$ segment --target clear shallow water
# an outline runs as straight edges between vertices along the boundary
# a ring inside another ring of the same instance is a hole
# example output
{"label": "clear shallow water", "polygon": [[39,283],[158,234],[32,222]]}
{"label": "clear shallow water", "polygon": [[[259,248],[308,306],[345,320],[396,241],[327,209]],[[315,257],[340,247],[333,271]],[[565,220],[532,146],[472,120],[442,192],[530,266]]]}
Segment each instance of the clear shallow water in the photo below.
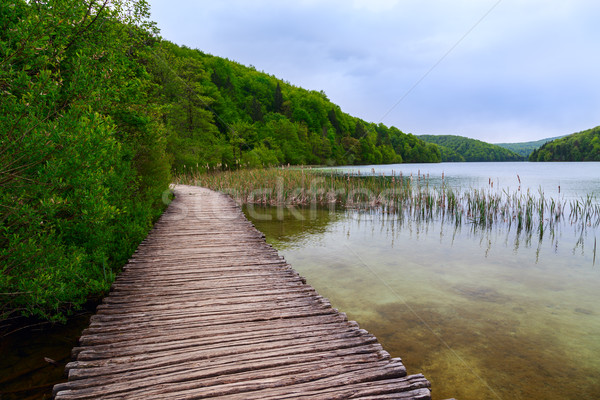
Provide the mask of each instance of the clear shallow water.
{"label": "clear shallow water", "polygon": [[552,196],[556,198],[577,199],[591,195],[600,198],[600,162],[564,162],[542,163],[518,162],[483,162],[479,163],[449,163],[427,164],[402,164],[338,167],[326,168],[335,171],[358,173],[362,175],[391,175],[417,178],[424,175],[432,184],[440,184],[443,176],[446,184],[458,189],[481,188],[487,188],[492,181],[495,188],[507,190],[513,192],[520,190],[524,192],[538,193],[540,187],[546,196]]}
{"label": "clear shallow water", "polygon": [[[278,219],[282,210],[249,208],[246,213],[273,246],[324,296],[328,297],[334,305],[376,336],[392,356],[401,356],[410,373],[423,372],[432,383],[434,400],[455,397],[462,400],[482,399],[599,399],[600,393],[600,260],[594,260],[594,246],[600,238],[599,228],[589,227],[584,234],[570,226],[563,226],[541,240],[535,233],[529,236],[497,226],[491,230],[478,230],[467,224],[458,227],[437,221],[417,222],[376,212],[362,213],[353,211],[295,210]],[[590,176],[593,191],[598,183],[589,171],[582,171],[581,176]],[[419,165],[422,174],[428,165]]]}

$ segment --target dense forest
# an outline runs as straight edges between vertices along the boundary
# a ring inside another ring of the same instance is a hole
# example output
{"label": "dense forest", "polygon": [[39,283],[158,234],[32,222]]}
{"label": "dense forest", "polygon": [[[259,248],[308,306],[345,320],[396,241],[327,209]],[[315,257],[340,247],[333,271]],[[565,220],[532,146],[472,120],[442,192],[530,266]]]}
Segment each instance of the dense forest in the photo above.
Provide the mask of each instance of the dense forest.
{"label": "dense forest", "polygon": [[532,152],[529,158],[530,161],[600,161],[600,126],[591,129],[576,133],[548,142],[538,149]]}
{"label": "dense forest", "polygon": [[547,138],[535,141],[524,142],[510,143],[494,143],[494,145],[499,146],[514,152],[527,159],[531,153],[535,150],[539,148],[546,143],[559,138],[563,136],[559,136],[557,137]]}
{"label": "dense forest", "polygon": [[523,157],[505,148],[478,140],[454,135],[420,135],[419,138],[427,142],[437,144],[441,150],[442,162],[455,162],[459,161],[474,162],[503,161],[522,161]]}
{"label": "dense forest", "polygon": [[168,186],[172,174],[193,170],[228,169],[287,164],[351,164],[441,161],[439,148],[393,127],[368,123],[345,113],[321,92],[304,90],[249,67],[160,40],[144,0],[93,0],[89,2],[58,0],[13,0],[0,3],[0,320],[22,315],[59,321],[90,298],[107,291],[115,275],[147,233],[168,202]]}
{"label": "dense forest", "polygon": [[169,131],[168,150],[172,158],[174,171],[182,172],[184,168],[224,168],[257,167],[287,164],[338,165],[413,162],[441,162],[440,149],[394,127],[389,128],[382,124],[369,123],[344,113],[339,107],[331,102],[323,92],[309,91],[292,85],[267,74],[231,61],[164,41],[157,50],[154,62],[148,69],[156,84],[162,89],[160,100],[164,107],[164,120]]}

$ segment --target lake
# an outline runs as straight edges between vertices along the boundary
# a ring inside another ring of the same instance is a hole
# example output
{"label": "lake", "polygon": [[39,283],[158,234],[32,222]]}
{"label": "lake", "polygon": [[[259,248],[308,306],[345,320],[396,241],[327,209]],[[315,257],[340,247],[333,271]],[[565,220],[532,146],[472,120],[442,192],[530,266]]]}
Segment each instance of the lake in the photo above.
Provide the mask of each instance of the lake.
{"label": "lake", "polygon": [[441,184],[443,175],[445,184],[458,189],[481,188],[487,188],[492,181],[495,188],[513,192],[521,189],[524,193],[528,190],[532,193],[537,193],[541,187],[546,196],[552,196],[557,198],[576,199],[592,194],[600,197],[600,162],[567,162],[541,163],[519,162],[475,162],[471,163],[404,164],[334,167],[325,169],[340,172],[360,173],[362,175],[384,175],[389,176],[401,174],[405,177],[414,177],[423,176],[433,184]]}
{"label": "lake", "polygon": [[[410,373],[423,372],[432,383],[434,400],[455,397],[459,399],[600,399],[600,260],[596,260],[596,245],[600,232],[598,225],[576,226],[565,222],[544,235],[524,234],[497,223],[490,229],[481,229],[466,222],[456,226],[436,218],[416,221],[398,215],[373,211],[361,211],[262,208],[249,206],[245,210],[247,215],[301,275],[336,307],[374,334],[394,357],[401,356]],[[471,163],[350,167],[337,169],[367,174],[382,174],[417,178],[425,176],[431,185],[444,183],[462,189],[489,187],[492,180],[496,190],[539,192],[566,200],[597,196],[600,192],[600,163]]]}

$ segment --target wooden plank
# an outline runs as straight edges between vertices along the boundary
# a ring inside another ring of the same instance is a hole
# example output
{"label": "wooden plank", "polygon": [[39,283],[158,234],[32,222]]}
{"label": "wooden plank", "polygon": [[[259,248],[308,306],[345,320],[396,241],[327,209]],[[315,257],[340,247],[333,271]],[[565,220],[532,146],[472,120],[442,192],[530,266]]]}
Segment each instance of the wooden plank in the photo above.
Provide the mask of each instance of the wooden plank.
{"label": "wooden plank", "polygon": [[83,336],[93,335],[97,338],[103,337],[107,340],[112,340],[117,341],[132,336],[136,337],[161,336],[167,334],[173,330],[181,329],[183,327],[187,329],[205,329],[208,327],[217,325],[239,325],[254,322],[266,322],[274,320],[290,319],[290,323],[296,323],[295,319],[337,314],[337,310],[325,307],[321,309],[317,309],[313,307],[306,307],[306,308],[287,311],[276,314],[259,310],[251,313],[224,314],[220,314],[205,316],[182,318],[178,320],[162,321],[154,322],[145,324],[142,329],[137,323],[132,326],[103,326],[99,324],[92,325],[83,331]]}
{"label": "wooden plank", "polygon": [[[357,383],[351,386],[347,385],[318,389],[314,389],[296,388],[296,390],[285,393],[268,394],[264,392],[259,393],[259,396],[254,398],[269,400],[304,398],[326,398],[330,400],[340,399],[414,399],[425,400],[430,399],[430,383],[420,374],[395,379],[381,380]],[[249,395],[247,398],[252,399]]]}
{"label": "wooden plank", "polygon": [[[174,334],[160,338],[163,340],[131,341],[127,343],[108,344],[83,347],[77,352],[78,360],[67,366],[68,370],[74,365],[87,365],[91,366],[102,365],[102,360],[110,359],[110,363],[116,363],[119,357],[127,357],[135,355],[143,355],[151,358],[158,353],[171,352],[175,350],[220,344],[221,345],[237,345],[251,342],[260,343],[287,340],[293,345],[293,340],[312,337],[316,335],[331,338],[337,333],[356,332],[349,326],[341,328],[338,324],[328,323],[321,326],[317,325],[301,328],[294,326],[281,327],[275,332],[271,329],[265,329],[247,332],[230,331],[222,333],[218,336],[214,335],[180,335]],[[93,361],[96,363],[86,364],[79,364],[78,361]]]}
{"label": "wooden plank", "polygon": [[196,328],[185,326],[175,327],[162,335],[140,335],[136,332],[128,335],[120,335],[117,341],[105,335],[98,335],[86,334],[80,340],[81,347],[74,348],[74,357],[86,350],[120,349],[124,352],[127,347],[131,348],[137,345],[163,343],[167,344],[188,339],[214,337],[225,340],[232,334],[250,332],[263,335],[268,335],[274,332],[299,331],[306,330],[318,332],[319,327],[325,327],[330,324],[334,324],[342,330],[350,326],[359,327],[354,321],[344,321],[342,316],[336,313],[312,317],[300,318],[292,324],[287,320],[275,320],[254,322],[250,321],[243,324],[227,324],[223,325],[215,324]]}
{"label": "wooden plank", "polygon": [[[121,313],[99,313],[93,316],[90,320],[90,326],[104,326],[141,324],[154,323],[158,323],[163,321],[178,322],[183,318],[205,316],[219,316],[251,312],[255,311],[260,304],[258,301],[259,304],[254,303],[234,304],[224,305],[216,307],[182,307],[178,306],[176,310],[171,310],[167,309],[162,312],[151,312],[147,310],[137,310],[134,312],[130,311],[125,314]],[[317,298],[306,298],[293,299],[285,301],[269,302],[265,302],[260,309],[264,312],[266,311],[278,314],[279,311],[284,311],[291,308],[295,309],[308,308],[329,308],[329,305],[320,303]]]}
{"label": "wooden plank", "polygon": [[[360,348],[336,349],[330,352],[318,352],[297,354],[293,357],[286,355],[275,354],[271,357],[252,357],[248,355],[224,357],[204,363],[197,363],[192,366],[199,375],[194,379],[200,379],[204,377],[224,376],[228,374],[239,374],[248,372],[293,366],[296,367],[300,366],[304,369],[308,369],[310,365],[325,365],[357,363],[364,364],[387,359],[375,353],[366,346],[361,350]],[[95,377],[74,380],[62,386],[72,390],[97,386],[99,378]],[[119,374],[115,374],[102,377],[103,385],[128,381],[132,377]],[[162,375],[165,371],[145,370],[140,372],[154,372],[158,375]],[[185,371],[190,372],[189,365]]]}
{"label": "wooden plank", "polygon": [[[151,375],[164,375],[171,373],[187,372],[193,369],[215,364],[213,360],[229,360],[226,364],[235,364],[247,360],[267,360],[273,358],[279,359],[283,357],[285,363],[293,363],[310,355],[317,355],[320,360],[330,358],[335,350],[347,350],[351,354],[364,356],[369,355],[381,359],[375,346],[366,346],[375,343],[374,339],[356,337],[351,335],[340,335],[334,339],[326,341],[319,341],[314,338],[297,339],[295,343],[285,340],[262,343],[258,340],[250,341],[246,344],[223,346],[215,345],[203,347],[194,351],[185,350],[173,351],[167,354],[118,357],[108,360],[100,361],[96,360],[87,362],[77,361],[69,366],[69,379],[75,380],[93,377],[97,379],[102,376],[127,376],[127,381]],[[336,361],[342,357],[333,357]]]}
{"label": "wooden plank", "polygon": [[[239,399],[249,399],[252,392],[302,384],[312,384],[305,386],[322,387],[326,380],[328,385],[343,383],[347,384],[372,379],[381,379],[387,377],[398,377],[406,375],[405,370],[401,364],[396,365],[387,361],[375,361],[368,363],[343,363],[343,359],[336,359],[336,363],[325,364],[318,362],[285,368],[281,367],[261,369],[247,373],[207,376],[196,370],[189,370],[171,374],[165,373],[144,379],[124,379],[117,383],[109,383],[79,390],[86,396],[74,398],[96,398],[101,395],[106,399],[114,399],[123,398],[123,393],[127,393],[127,399],[146,399],[164,395],[168,393],[175,398],[180,398],[180,393],[192,390],[203,397],[218,397],[235,394],[242,394]],[[57,394],[56,399],[67,399],[74,397],[65,396],[60,398]],[[326,378],[338,378],[337,382],[331,379]]]}
{"label": "wooden plank", "polygon": [[147,294],[143,297],[125,293],[118,295],[114,293],[104,299],[102,303],[96,308],[99,310],[113,306],[126,305],[134,306],[145,305],[151,306],[157,304],[171,304],[193,300],[200,301],[208,299],[215,301],[219,301],[223,299],[228,299],[232,301],[243,301],[248,298],[275,297],[281,295],[305,294],[307,296],[311,296],[316,295],[316,291],[312,287],[303,285],[301,286],[289,287],[282,289],[273,288],[269,290],[259,289],[253,291],[247,290],[241,293],[237,290],[229,290],[213,289],[212,291],[206,290],[200,292],[196,290],[182,290],[172,294],[168,297],[154,292]]}
{"label": "wooden plank", "polygon": [[[300,286],[306,284],[302,278],[291,276],[284,281],[276,279],[271,279],[267,278],[256,282],[249,282],[232,277],[231,279],[220,282],[219,288],[226,289],[231,289],[240,292],[247,289],[252,290],[259,288],[263,290],[267,290],[271,288],[291,288]],[[165,292],[178,292],[182,289],[205,290],[211,290],[215,289],[215,285],[210,285],[210,282],[196,281],[187,281],[185,287],[175,284],[166,283],[159,287]],[[113,292],[122,291],[126,294],[133,293],[139,294],[148,292],[148,286],[142,283],[136,284],[122,285],[116,282],[112,287]]]}
{"label": "wooden plank", "polygon": [[242,303],[246,305],[259,306],[267,306],[271,304],[281,304],[285,302],[296,301],[305,301],[309,300],[319,302],[323,304],[330,305],[328,301],[319,296],[315,293],[301,292],[288,292],[290,293],[271,295],[266,294],[260,295],[248,294],[242,293],[235,297],[219,298],[209,298],[205,299],[196,297],[180,298],[175,302],[162,298],[157,299],[154,303],[147,301],[140,303],[122,303],[102,304],[97,307],[97,316],[107,315],[126,316],[136,313],[150,313],[163,311],[167,312],[173,309],[173,305],[176,304],[178,310],[182,310],[192,308],[196,309],[201,308],[204,310],[213,309],[224,309],[228,307],[236,306]]}

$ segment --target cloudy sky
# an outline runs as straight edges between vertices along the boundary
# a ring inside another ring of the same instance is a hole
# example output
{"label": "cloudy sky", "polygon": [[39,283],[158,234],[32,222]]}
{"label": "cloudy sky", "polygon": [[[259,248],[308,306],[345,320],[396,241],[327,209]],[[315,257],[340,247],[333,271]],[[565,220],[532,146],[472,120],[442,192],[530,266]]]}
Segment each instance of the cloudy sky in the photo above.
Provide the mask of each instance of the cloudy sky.
{"label": "cloudy sky", "polygon": [[528,141],[571,133],[600,125],[600,0],[252,0],[149,0],[153,20],[157,22],[165,39],[249,65],[304,88],[323,91],[346,112],[372,122],[394,125],[403,131],[418,134],[456,134],[492,142]]}

